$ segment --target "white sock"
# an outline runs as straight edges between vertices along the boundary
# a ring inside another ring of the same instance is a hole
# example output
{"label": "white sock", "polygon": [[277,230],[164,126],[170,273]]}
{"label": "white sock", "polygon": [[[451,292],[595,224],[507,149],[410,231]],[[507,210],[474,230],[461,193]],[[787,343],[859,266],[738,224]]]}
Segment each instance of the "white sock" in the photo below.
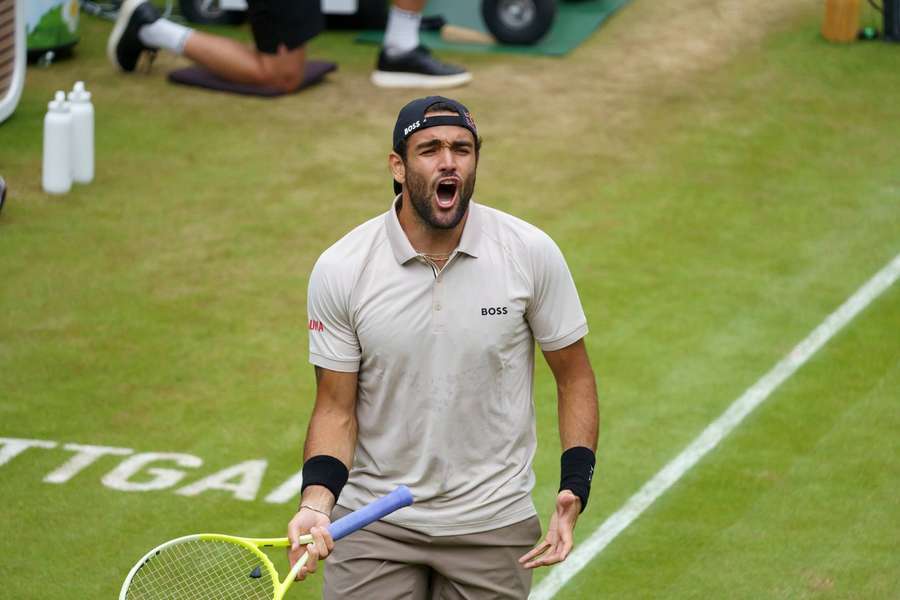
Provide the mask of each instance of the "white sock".
{"label": "white sock", "polygon": [[138,36],[141,42],[147,46],[154,48],[166,49],[180,55],[183,53],[185,44],[193,29],[163,18],[161,18],[150,24],[141,27],[138,32]]}
{"label": "white sock", "polygon": [[390,10],[383,44],[386,54],[394,56],[408,52],[419,46],[419,30],[422,18],[421,13],[403,10],[392,6]]}

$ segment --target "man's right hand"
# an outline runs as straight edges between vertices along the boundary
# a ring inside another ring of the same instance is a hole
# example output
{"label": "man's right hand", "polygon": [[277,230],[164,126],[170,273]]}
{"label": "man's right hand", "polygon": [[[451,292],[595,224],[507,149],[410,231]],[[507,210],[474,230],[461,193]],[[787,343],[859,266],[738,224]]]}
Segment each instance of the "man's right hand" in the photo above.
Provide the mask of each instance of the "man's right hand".
{"label": "man's right hand", "polygon": [[[296,580],[301,581],[317,570],[317,563],[319,559],[323,559],[329,555],[334,546],[334,542],[327,528],[331,521],[324,513],[308,508],[301,507],[288,524],[288,537],[291,543],[288,553],[291,568],[305,552],[309,554],[307,562],[297,573]],[[313,536],[313,543],[303,546],[298,543],[298,538],[308,533]]]}

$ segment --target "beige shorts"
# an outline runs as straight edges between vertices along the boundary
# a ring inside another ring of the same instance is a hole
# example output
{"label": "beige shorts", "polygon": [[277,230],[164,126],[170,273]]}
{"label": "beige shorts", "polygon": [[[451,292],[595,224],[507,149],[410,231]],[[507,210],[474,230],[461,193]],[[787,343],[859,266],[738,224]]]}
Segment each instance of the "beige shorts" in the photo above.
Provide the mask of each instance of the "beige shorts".
{"label": "beige shorts", "polygon": [[[496,599],[525,600],[531,588],[532,573],[518,565],[518,558],[530,550],[539,540],[541,533],[539,518],[534,516],[524,521],[490,531],[454,536],[430,536],[382,522],[377,522],[339,541],[325,563],[323,599],[328,600],[421,600]],[[331,518],[336,519],[350,512],[337,506]]]}

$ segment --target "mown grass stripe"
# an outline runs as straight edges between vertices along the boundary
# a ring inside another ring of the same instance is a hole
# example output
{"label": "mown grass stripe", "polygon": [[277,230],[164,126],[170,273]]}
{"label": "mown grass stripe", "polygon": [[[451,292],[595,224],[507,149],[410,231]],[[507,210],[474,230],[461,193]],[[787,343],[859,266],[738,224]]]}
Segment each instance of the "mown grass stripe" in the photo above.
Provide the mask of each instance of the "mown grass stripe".
{"label": "mown grass stripe", "polygon": [[590,537],[577,547],[563,563],[552,569],[548,576],[537,585],[530,595],[530,600],[550,600],[569,581],[688,471],[713,449],[755,409],[800,368],[840,330],[886,290],[900,277],[900,253],[831,314],[767,373],[737,399],[689,445],[652,478],[617,511],[603,522]]}

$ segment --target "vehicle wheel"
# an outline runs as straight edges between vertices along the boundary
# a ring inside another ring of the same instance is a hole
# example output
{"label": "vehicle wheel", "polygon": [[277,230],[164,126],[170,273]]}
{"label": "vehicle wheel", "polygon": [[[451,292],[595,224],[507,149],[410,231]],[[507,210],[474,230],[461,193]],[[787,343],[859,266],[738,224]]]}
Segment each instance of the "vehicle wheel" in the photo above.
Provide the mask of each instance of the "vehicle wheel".
{"label": "vehicle wheel", "polygon": [[238,24],[244,21],[246,13],[242,11],[229,11],[221,8],[218,0],[179,0],[179,4],[181,13],[189,22],[200,24],[218,24],[223,25]]}
{"label": "vehicle wheel", "polygon": [[499,42],[510,44],[534,44],[548,32],[553,23],[556,10],[556,0],[483,0],[481,6],[483,18],[488,29]]}

